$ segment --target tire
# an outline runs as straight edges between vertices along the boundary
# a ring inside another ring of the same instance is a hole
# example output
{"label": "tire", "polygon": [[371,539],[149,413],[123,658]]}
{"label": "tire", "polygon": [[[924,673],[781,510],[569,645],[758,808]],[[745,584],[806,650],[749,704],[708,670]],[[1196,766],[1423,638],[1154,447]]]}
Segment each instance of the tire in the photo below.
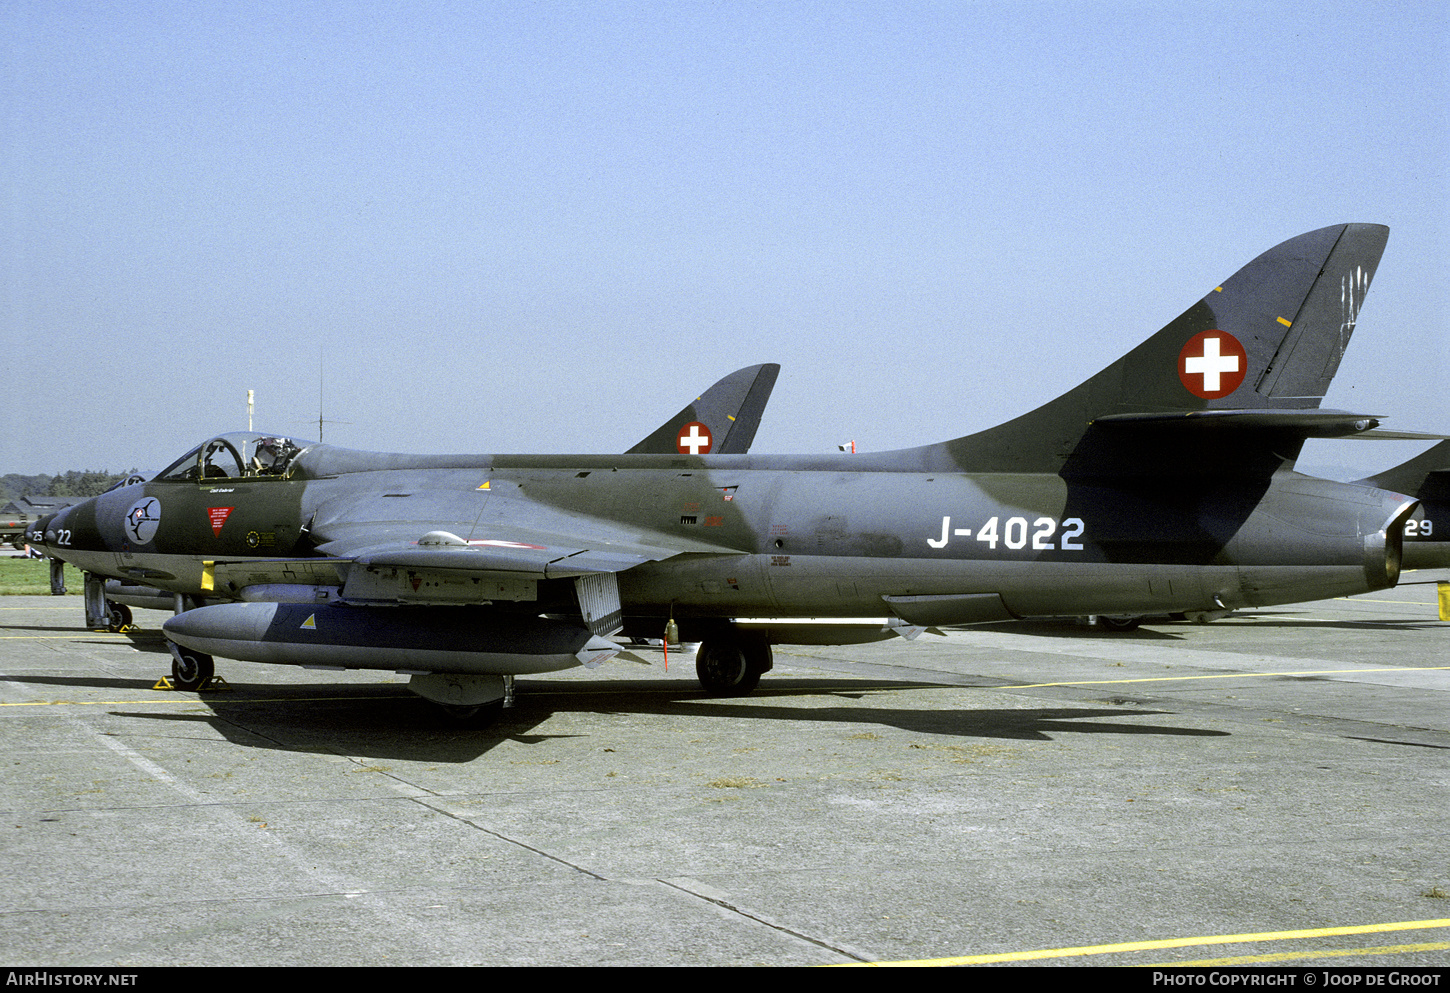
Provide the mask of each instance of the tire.
{"label": "tire", "polygon": [[111,601],[106,602],[108,618],[108,630],[112,633],[124,631],[132,625],[133,617],[131,609],[126,605]]}
{"label": "tire", "polygon": [[1128,632],[1136,630],[1140,625],[1143,618],[1134,616],[1124,617],[1117,617],[1101,616],[1097,619],[1104,630],[1112,632]]}
{"label": "tire", "polygon": [[503,700],[498,700],[484,704],[468,706],[464,705],[438,704],[457,727],[473,730],[486,728],[497,722],[504,713]]}
{"label": "tire", "polygon": [[713,696],[746,696],[755,689],[763,673],[769,669],[770,646],[763,641],[758,644],[735,636],[722,636],[708,639],[702,643],[697,653],[697,676],[706,694]]}
{"label": "tire", "polygon": [[175,689],[187,691],[194,691],[199,689],[213,677],[215,670],[213,657],[204,653],[180,649],[178,654],[173,656],[172,681]]}

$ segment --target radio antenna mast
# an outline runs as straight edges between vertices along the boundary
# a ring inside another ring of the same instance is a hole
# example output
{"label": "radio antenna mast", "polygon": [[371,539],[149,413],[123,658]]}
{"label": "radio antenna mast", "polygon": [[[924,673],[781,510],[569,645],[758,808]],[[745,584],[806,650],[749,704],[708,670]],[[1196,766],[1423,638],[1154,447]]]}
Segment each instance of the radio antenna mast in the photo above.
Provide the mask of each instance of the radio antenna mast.
{"label": "radio antenna mast", "polygon": [[317,439],[319,443],[323,441],[323,429],[325,423],[346,424],[351,424],[352,422],[324,419],[324,409],[323,394],[324,390],[323,347],[319,344],[319,407]]}

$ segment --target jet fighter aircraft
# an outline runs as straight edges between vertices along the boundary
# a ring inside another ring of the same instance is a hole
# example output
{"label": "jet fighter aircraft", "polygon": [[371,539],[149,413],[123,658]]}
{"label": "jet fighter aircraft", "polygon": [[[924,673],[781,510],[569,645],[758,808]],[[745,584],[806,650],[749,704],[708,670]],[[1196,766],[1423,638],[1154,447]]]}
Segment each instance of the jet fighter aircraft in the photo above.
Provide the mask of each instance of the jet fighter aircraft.
{"label": "jet fighter aircraft", "polygon": [[[1305,438],[1351,436],[1377,427],[1376,417],[1318,408],[1347,345],[1388,235],[1382,225],[1340,224],[1292,238],[1255,259],[1141,345],[1060,398],[995,428],[935,444],[889,452],[792,456],[695,454],[418,456],[351,451],[325,445],[273,445],[251,433],[207,440],[144,485],[104,495],[43,522],[47,550],[89,571],[125,572],[207,603],[165,622],[183,686],[210,672],[212,655],[280,664],[397,670],[425,698],[466,710],[504,698],[514,675],[596,664],[621,649],[612,634],[657,638],[668,628],[700,646],[696,671],[709,694],[748,693],[771,667],[773,643],[844,643],[940,625],[1035,617],[1213,611],[1367,592],[1395,585],[1413,499],[1399,493],[1307,477],[1292,470]],[[879,618],[868,633],[850,619]]]}

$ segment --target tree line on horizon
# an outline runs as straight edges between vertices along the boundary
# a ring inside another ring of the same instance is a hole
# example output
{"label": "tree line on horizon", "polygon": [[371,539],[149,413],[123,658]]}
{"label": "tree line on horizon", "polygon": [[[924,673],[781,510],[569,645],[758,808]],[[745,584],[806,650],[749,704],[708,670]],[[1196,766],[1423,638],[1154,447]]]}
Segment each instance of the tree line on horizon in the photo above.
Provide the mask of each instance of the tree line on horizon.
{"label": "tree line on horizon", "polygon": [[53,475],[43,474],[29,475],[12,473],[0,477],[0,506],[25,496],[52,496],[89,497],[101,493],[137,470],[132,469],[126,472],[114,473],[97,470],[73,470]]}

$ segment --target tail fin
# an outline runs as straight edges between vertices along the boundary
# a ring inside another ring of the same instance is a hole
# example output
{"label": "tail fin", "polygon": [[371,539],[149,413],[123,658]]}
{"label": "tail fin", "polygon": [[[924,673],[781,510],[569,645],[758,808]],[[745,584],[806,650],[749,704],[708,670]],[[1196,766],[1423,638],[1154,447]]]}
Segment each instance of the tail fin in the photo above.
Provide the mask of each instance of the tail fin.
{"label": "tail fin", "polygon": [[1360,484],[1414,496],[1425,502],[1432,502],[1441,506],[1450,504],[1450,441],[1443,441],[1428,450],[1401,464],[1371,477],[1356,481]]}
{"label": "tail fin", "polygon": [[628,450],[627,454],[744,454],[748,452],[780,370],[779,364],[770,363],[740,369],[723,378],[639,443]]}
{"label": "tail fin", "polygon": [[1410,460],[1357,483],[1414,497],[1419,506],[1405,523],[1403,554],[1403,567],[1407,569],[1437,569],[1450,568],[1450,440],[1443,441]]}
{"label": "tail fin", "polygon": [[[1165,425],[1188,422],[1239,432],[1271,433],[1278,448],[1317,434],[1347,434],[1374,424],[1315,410],[1327,390],[1354,329],[1358,312],[1385,246],[1389,228],[1380,225],[1344,224],[1309,232],[1278,245],[1253,260],[1159,332],[1097,375],[1055,400],[998,427],[926,449],[924,463],[1001,472],[1117,473],[1133,462],[1152,463],[1160,459]],[[1295,459],[1298,447],[1280,457]]]}

